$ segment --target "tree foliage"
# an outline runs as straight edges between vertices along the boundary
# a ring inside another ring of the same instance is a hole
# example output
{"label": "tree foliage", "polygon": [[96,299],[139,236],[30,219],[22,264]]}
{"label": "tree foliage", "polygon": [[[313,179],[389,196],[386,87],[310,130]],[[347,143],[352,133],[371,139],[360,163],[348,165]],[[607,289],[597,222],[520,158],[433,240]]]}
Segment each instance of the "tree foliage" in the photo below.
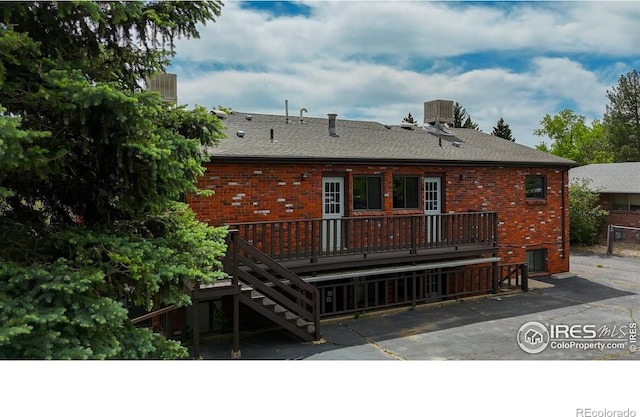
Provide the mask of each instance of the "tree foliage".
{"label": "tree foliage", "polygon": [[614,152],[606,139],[604,127],[599,120],[593,120],[591,126],[587,125],[585,116],[576,114],[571,109],[565,109],[553,116],[547,114],[540,122],[541,128],[534,130],[534,135],[551,139],[551,145],[543,142],[535,147],[540,150],[575,161],[581,165],[613,162]]}
{"label": "tree foliage", "polygon": [[414,126],[418,125],[417,124],[417,121],[415,121],[413,115],[412,117],[411,113],[408,113],[408,116],[404,117],[402,121],[403,123],[410,124]]}
{"label": "tree foliage", "polygon": [[173,41],[178,37],[198,38],[197,25],[212,21],[220,12],[220,2],[76,2],[0,3],[0,169],[0,358],[117,358],[178,357],[186,355],[186,349],[145,329],[134,328],[125,306],[136,305],[148,310],[163,305],[187,305],[190,301],[183,289],[183,279],[211,283],[221,276],[219,259],[225,252],[225,230],[200,223],[181,199],[187,192],[197,192],[196,178],[203,173],[201,146],[214,146],[222,136],[222,124],[204,108],[189,109],[163,104],[158,94],[144,91],[140,82],[164,70],[173,54]]}
{"label": "tree foliage", "polygon": [[599,194],[589,189],[589,181],[583,179],[571,183],[569,187],[569,207],[570,229],[570,242],[574,245],[592,245],[597,243],[599,235],[606,222],[607,217],[609,213],[599,205]]}
{"label": "tree foliage", "polygon": [[606,111],[604,119],[609,143],[616,151],[615,162],[619,162],[640,161],[640,76],[637,70],[636,70],[620,76],[617,86],[612,87],[606,94],[609,102],[606,107]]}
{"label": "tree foliage", "polygon": [[454,102],[454,107],[453,111],[454,119],[453,127],[458,128],[463,128],[479,130],[478,125],[472,121],[471,117],[467,113],[466,109],[463,108],[458,102]]}
{"label": "tree foliage", "polygon": [[501,116],[497,123],[497,125],[493,127],[492,135],[505,139],[512,142],[514,142],[517,140],[512,136],[512,132],[508,123],[507,124]]}

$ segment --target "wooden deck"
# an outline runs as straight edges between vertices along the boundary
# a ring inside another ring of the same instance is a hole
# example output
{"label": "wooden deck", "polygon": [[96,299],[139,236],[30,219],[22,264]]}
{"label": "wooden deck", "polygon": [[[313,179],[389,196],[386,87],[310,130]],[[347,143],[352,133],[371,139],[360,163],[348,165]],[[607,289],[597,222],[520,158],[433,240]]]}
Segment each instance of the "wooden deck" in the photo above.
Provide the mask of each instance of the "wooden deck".
{"label": "wooden deck", "polygon": [[230,230],[237,231],[239,237],[289,268],[306,272],[315,269],[340,268],[390,262],[409,262],[479,256],[497,252],[497,212],[474,212],[464,213],[432,215],[380,216],[356,217],[337,219],[320,219],[228,224]]}
{"label": "wooden deck", "polygon": [[[230,278],[209,286],[186,285],[196,307],[199,303],[230,296],[233,301],[233,343],[232,356],[239,354],[240,305],[258,313],[307,341],[320,339],[319,318],[351,313],[497,292],[505,285],[518,285],[527,290],[527,264],[501,265],[498,255],[496,212],[476,212],[471,213],[413,216],[364,217],[329,220],[324,219],[230,224],[229,249],[223,263]],[[195,347],[199,345],[198,308],[192,308],[192,323]]]}

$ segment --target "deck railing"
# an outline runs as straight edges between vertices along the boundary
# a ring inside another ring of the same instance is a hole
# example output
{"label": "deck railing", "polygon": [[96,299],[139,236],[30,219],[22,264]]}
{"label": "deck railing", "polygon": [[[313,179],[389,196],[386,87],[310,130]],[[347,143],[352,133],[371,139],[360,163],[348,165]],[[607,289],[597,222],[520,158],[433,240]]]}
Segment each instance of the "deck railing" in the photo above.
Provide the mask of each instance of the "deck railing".
{"label": "deck railing", "polygon": [[505,264],[499,265],[499,270],[498,274],[499,278],[498,285],[501,288],[507,288],[518,287],[523,291],[528,291],[528,267],[527,263],[514,263],[510,264]]}
{"label": "deck railing", "polygon": [[238,230],[241,238],[276,260],[287,260],[392,251],[405,250],[415,254],[420,249],[439,248],[455,248],[467,245],[497,246],[497,212],[470,212],[433,215],[409,215],[348,217],[337,219],[315,219],[257,222],[228,224],[232,228]]}
{"label": "deck railing", "polygon": [[320,291],[321,309],[321,316],[326,317],[392,307],[405,306],[486,294],[497,294],[501,288],[511,288],[520,287],[523,291],[527,291],[527,271],[526,264],[492,265],[483,265],[408,272],[364,279],[349,279],[321,282],[316,285]]}

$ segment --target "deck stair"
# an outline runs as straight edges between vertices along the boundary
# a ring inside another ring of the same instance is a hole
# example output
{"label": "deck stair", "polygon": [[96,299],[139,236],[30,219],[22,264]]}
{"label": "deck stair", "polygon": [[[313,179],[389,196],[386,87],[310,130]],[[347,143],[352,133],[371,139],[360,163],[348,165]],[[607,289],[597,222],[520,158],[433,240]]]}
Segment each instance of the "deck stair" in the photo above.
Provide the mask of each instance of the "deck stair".
{"label": "deck stair", "polygon": [[315,340],[316,327],[314,323],[305,319],[290,311],[282,305],[258,291],[249,286],[242,286],[241,291],[240,301],[244,304],[281,327],[289,331],[305,341],[311,341]]}
{"label": "deck stair", "polygon": [[305,341],[321,340],[319,328],[320,318],[319,312],[320,308],[319,292],[317,288],[303,280],[296,274],[241,238],[237,233],[230,233],[230,246],[232,253],[231,259],[233,263],[228,270],[231,271],[230,278],[232,287],[239,288],[238,301]]}

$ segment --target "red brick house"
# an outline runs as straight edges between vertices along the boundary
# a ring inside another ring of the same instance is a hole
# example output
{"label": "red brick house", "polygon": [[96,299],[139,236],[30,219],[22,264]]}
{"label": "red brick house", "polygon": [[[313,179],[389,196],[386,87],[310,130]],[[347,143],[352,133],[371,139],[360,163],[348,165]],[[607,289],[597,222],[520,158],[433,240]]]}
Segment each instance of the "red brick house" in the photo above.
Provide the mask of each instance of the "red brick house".
{"label": "red brick house", "polygon": [[607,221],[608,225],[621,227],[616,229],[614,239],[640,242],[640,231],[624,228],[640,228],[640,179],[640,162],[627,162],[628,163],[593,164],[572,168],[569,173],[571,183],[584,179],[591,190],[600,194],[600,203],[603,209],[610,211]]}
{"label": "red brick house", "polygon": [[[495,292],[507,284],[526,286],[527,274],[551,274],[569,271],[568,171],[576,163],[474,130],[439,127],[447,120],[433,116],[430,102],[425,103],[425,127],[408,124],[389,126],[374,122],[342,120],[333,113],[322,119],[299,116],[234,113],[222,116],[227,136],[218,147],[208,150],[210,159],[198,186],[216,192],[213,197],[190,196],[187,201],[201,220],[213,225],[229,225],[234,240],[231,244],[230,257],[242,260],[228,263],[233,288],[244,287],[258,303],[270,306],[279,302],[257,288],[278,288],[283,281],[297,287],[295,292],[314,296],[293,302],[321,317]],[[304,326],[312,321],[291,313],[288,318],[318,337],[317,325]],[[212,299],[215,291],[240,292],[235,289],[200,289],[195,289],[195,299]],[[246,297],[238,296],[240,304],[267,316]],[[260,253],[245,252],[249,246]],[[241,282],[250,274],[252,282]],[[237,302],[235,323],[239,319]]]}

